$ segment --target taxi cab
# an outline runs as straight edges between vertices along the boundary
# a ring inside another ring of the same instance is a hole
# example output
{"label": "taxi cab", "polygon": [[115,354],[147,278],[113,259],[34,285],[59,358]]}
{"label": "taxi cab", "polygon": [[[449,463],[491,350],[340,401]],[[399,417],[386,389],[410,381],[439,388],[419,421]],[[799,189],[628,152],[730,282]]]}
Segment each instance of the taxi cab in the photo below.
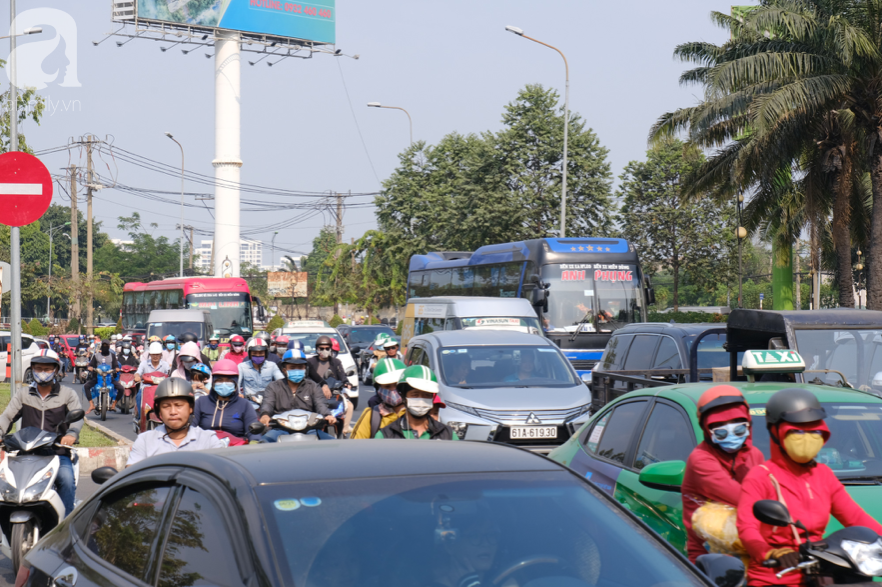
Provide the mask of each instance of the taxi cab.
{"label": "taxi cab", "polygon": [[[641,389],[622,396],[602,408],[565,443],[548,456],[589,479],[629,509],[678,549],[685,552],[687,538],[682,519],[681,487],[687,458],[703,437],[697,414],[697,403],[702,393],[720,382],[704,382]],[[831,437],[816,459],[831,468],[857,503],[875,519],[882,519],[882,400],[871,392],[852,389],[847,382],[841,387],[830,385],[787,381],[805,371],[805,362],[795,350],[749,350],[744,352],[742,369],[749,381],[725,382],[741,390],[751,409],[753,443],[768,459],[770,443],[765,421],[765,406],[770,397],[781,389],[797,387],[807,389],[816,395],[826,411]],[[832,517],[827,532],[842,528]],[[757,377],[776,381],[756,381]]]}

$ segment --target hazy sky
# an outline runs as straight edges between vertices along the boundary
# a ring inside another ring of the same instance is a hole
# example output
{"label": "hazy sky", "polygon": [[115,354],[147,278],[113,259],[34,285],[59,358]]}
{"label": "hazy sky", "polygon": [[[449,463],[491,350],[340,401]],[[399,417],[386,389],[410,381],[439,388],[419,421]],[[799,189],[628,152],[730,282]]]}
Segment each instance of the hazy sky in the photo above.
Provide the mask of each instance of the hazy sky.
{"label": "hazy sky", "polygon": [[[544,1],[497,0],[433,2],[423,0],[337,1],[337,48],[360,59],[319,55],[310,60],[288,59],[271,67],[246,64],[257,57],[245,53],[242,74],[242,183],[307,191],[374,192],[394,169],[408,140],[408,119],[403,112],[365,107],[371,101],[408,108],[414,123],[414,139],[434,143],[449,132],[472,133],[499,129],[503,108],[526,83],[538,83],[564,91],[564,64],[556,52],[504,31],[506,24],[522,27],[527,34],[559,47],[568,57],[571,73],[571,110],[582,115],[607,149],[616,177],[629,161],[644,158],[648,129],[661,113],[697,102],[698,88],[678,86],[678,76],[687,66],[673,59],[672,50],[679,43],[701,40],[722,43],[726,33],[710,23],[711,10],[729,11],[730,3],[704,0],[598,2],[594,0]],[[117,147],[179,167],[180,151],[162,132],[169,131],[185,145],[187,170],[213,176],[214,138],[213,59],[205,59],[205,48],[183,56],[180,45],[162,53],[160,43],[139,39],[117,48],[114,38],[94,47],[112,29],[110,0],[18,0],[18,13],[30,8],[56,8],[69,13],[76,27],[75,53],[63,41],[41,66],[47,77],[73,60],[80,87],[60,87],[61,76],[40,92],[49,102],[41,127],[29,122],[21,129],[36,150],[61,146],[86,133],[111,138]],[[116,226],[118,217],[138,210],[145,221],[158,223],[157,234],[175,237],[180,208],[109,189],[97,193],[94,213],[112,237],[126,237]],[[175,192],[181,187],[178,179],[108,158],[97,162],[98,171],[130,186]],[[312,239],[331,217],[325,213],[305,220],[276,236],[277,260],[283,250],[308,253]],[[281,212],[243,212],[243,231],[305,215],[301,209]],[[376,226],[371,208],[347,211],[344,220],[346,241]],[[42,159],[54,174],[72,163],[86,164],[80,149],[47,155]],[[214,224],[207,210],[185,209],[185,223],[210,231]],[[56,34],[47,26],[42,35],[20,39],[20,45],[46,41]],[[256,236],[265,243],[264,263],[269,263],[271,231]],[[9,14],[4,1],[0,30],[9,30]],[[210,192],[210,187],[188,184],[187,191]],[[0,58],[8,57],[8,41],[0,41]],[[70,205],[65,195],[56,189],[55,202]],[[278,197],[263,197],[272,202],[293,201]],[[5,75],[0,75],[3,90],[9,87]],[[353,111],[366,147],[360,138]]]}

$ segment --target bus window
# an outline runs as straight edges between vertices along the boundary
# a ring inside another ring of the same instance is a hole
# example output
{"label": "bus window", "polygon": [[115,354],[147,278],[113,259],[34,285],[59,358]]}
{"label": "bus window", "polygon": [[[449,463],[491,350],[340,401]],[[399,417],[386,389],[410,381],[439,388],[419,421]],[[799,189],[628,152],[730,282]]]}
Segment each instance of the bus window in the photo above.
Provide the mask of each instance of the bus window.
{"label": "bus window", "polygon": [[467,296],[472,295],[472,290],[474,282],[474,274],[472,268],[458,268],[452,270],[451,281],[451,295],[460,295]]}
{"label": "bus window", "polygon": [[134,293],[134,306],[131,311],[137,313],[143,313],[144,297],[144,291],[139,291]]}
{"label": "bus window", "polygon": [[480,296],[484,296],[493,295],[492,267],[488,265],[474,267],[474,278],[473,295]]}
{"label": "bus window", "polygon": [[433,296],[448,294],[451,286],[451,275],[452,271],[449,269],[443,269],[439,270],[433,270],[431,273],[430,289]]}
{"label": "bus window", "polygon": [[497,289],[498,297],[517,297],[520,282],[522,267],[522,262],[515,264],[510,264],[500,267],[499,278],[497,284]]}
{"label": "bus window", "polygon": [[168,290],[166,293],[166,307],[169,309],[176,309],[183,308],[183,294],[182,290]]}

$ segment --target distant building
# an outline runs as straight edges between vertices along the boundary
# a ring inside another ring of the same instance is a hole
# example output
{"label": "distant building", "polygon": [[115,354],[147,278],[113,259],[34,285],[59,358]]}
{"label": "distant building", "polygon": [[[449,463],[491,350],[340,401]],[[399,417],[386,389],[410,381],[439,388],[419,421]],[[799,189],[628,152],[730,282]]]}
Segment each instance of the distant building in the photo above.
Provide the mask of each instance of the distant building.
{"label": "distant building", "polygon": [[[255,266],[263,267],[262,252],[262,242],[249,239],[240,239],[240,264],[248,263]],[[200,246],[194,249],[194,253],[199,255],[199,258],[194,261],[194,267],[206,273],[210,270],[212,248],[213,240],[201,240]]]}
{"label": "distant building", "polygon": [[123,251],[131,251],[131,247],[135,244],[132,240],[110,239],[111,242],[119,249]]}

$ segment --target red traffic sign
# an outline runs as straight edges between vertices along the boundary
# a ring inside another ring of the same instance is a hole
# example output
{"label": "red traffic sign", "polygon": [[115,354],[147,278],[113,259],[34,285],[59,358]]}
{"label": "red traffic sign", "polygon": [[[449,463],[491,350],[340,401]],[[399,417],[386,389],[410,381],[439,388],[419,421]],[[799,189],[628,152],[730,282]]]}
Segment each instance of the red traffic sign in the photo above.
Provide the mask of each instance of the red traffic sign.
{"label": "red traffic sign", "polygon": [[38,158],[23,152],[14,151],[0,154],[0,224],[19,227],[35,222],[46,212],[51,203],[53,192],[53,183],[48,169]]}

